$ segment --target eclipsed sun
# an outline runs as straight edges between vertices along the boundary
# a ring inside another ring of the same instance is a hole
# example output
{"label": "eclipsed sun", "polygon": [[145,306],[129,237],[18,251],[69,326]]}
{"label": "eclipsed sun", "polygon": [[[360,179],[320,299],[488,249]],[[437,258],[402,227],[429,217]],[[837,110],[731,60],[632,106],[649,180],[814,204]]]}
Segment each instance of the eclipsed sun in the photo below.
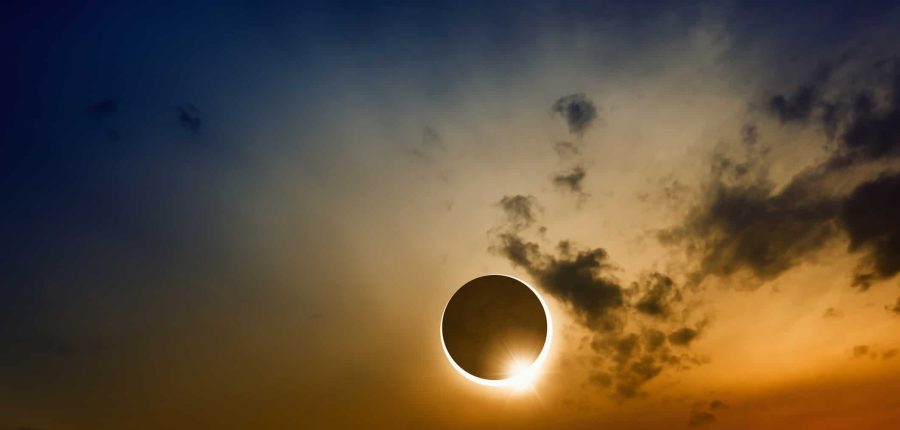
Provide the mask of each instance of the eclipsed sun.
{"label": "eclipsed sun", "polygon": [[535,289],[519,279],[504,275],[485,275],[467,282],[452,296],[443,313],[441,324],[441,337],[443,348],[451,365],[468,380],[487,386],[505,386],[517,388],[527,388],[531,386],[547,356],[552,336],[552,321],[546,304]]}

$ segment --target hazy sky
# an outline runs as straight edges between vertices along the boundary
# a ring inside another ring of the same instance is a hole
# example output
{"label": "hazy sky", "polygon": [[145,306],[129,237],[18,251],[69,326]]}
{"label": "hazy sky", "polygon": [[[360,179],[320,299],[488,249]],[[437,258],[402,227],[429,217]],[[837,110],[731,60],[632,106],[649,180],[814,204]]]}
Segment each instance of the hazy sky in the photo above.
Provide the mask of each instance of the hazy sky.
{"label": "hazy sky", "polygon": [[[371,428],[847,429],[900,427],[900,9],[885,2],[591,2],[229,2],[14,2],[0,6],[0,45],[4,51],[0,168],[0,429]],[[544,295],[554,320],[554,342],[536,385],[525,393],[473,384],[454,371],[441,350],[440,314],[455,290],[475,276],[502,272],[528,281]]]}

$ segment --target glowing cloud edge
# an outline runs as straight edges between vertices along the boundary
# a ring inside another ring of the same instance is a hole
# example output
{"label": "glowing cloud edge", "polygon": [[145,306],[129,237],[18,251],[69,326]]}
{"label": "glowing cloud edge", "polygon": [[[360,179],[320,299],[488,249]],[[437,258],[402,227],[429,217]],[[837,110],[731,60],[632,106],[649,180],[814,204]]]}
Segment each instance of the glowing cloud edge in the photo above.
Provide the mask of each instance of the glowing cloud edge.
{"label": "glowing cloud edge", "polygon": [[522,378],[532,379],[536,376],[537,372],[546,360],[548,355],[553,335],[553,327],[551,314],[547,305],[537,290],[525,281],[510,275],[495,273],[478,276],[501,276],[513,279],[520,282],[531,290],[538,299],[544,311],[547,323],[547,335],[542,349],[537,358],[526,368],[507,378],[495,380],[481,378],[471,374],[459,366],[451,356],[446,346],[443,334],[443,325],[444,315],[449,304],[449,300],[441,314],[440,333],[441,344],[444,352],[447,358],[454,369],[467,379],[478,384],[491,387],[508,387],[521,388],[522,382]]}

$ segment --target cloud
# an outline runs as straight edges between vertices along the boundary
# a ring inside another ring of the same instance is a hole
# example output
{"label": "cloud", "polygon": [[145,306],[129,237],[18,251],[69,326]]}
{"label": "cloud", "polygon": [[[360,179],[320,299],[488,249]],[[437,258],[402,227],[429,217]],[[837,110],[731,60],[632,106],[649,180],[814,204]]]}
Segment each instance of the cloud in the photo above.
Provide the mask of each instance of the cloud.
{"label": "cloud", "polygon": [[597,109],[592,101],[583,93],[577,93],[560,97],[552,106],[552,112],[561,115],[566,121],[570,133],[575,134],[580,136],[590,127],[597,117]]}
{"label": "cloud", "polygon": [[561,255],[544,254],[538,244],[526,241],[515,233],[503,233],[498,238],[500,243],[495,249],[512,263],[524,269],[537,280],[544,290],[568,306],[588,327],[606,331],[615,329],[620,323],[619,318],[614,313],[625,305],[622,287],[609,275],[610,264],[605,250],[601,248],[572,252],[569,242],[561,241],[558,246]]}
{"label": "cloud", "polygon": [[853,348],[853,357],[856,358],[864,357],[868,355],[871,349],[868,345],[858,345]]}
{"label": "cloud", "polygon": [[634,283],[632,289],[639,296],[634,306],[637,312],[657,318],[663,319],[672,314],[672,303],[681,301],[681,293],[671,278],[663,274],[654,272],[646,277],[643,281]]}
{"label": "cloud", "polygon": [[177,117],[179,125],[191,132],[195,134],[199,134],[202,124],[202,120],[200,116],[200,111],[192,104],[186,104],[177,107]]}
{"label": "cloud", "polygon": [[683,327],[669,334],[668,339],[671,344],[681,346],[687,346],[697,338],[700,334],[699,330],[687,327]]}
{"label": "cloud", "polygon": [[808,86],[802,86],[790,95],[776,95],[769,100],[768,109],[774,115],[783,123],[795,121],[806,121],[810,116],[817,100],[817,94],[815,88]]}
{"label": "cloud", "polygon": [[775,191],[775,186],[769,182],[731,185],[718,177],[706,190],[702,201],[690,211],[681,226],[663,232],[660,237],[664,244],[686,243],[694,256],[699,258],[699,278],[710,275],[728,276],[746,269],[761,280],[773,279],[797,263],[810,252],[821,248],[835,234],[834,219],[838,206],[829,196],[819,196],[800,180],[780,191]]}
{"label": "cloud", "polygon": [[729,407],[723,401],[719,400],[712,400],[709,405],[710,410],[715,410],[726,409]]}
{"label": "cloud", "polygon": [[900,314],[900,299],[899,297],[896,303],[890,310],[895,313]]}
{"label": "cloud", "polygon": [[866,256],[858,267],[854,277],[854,284],[865,288],[874,280],[889,278],[900,272],[900,173],[889,175],[883,175],[872,181],[864,183],[855,189],[844,203],[840,217],[841,223],[850,240],[849,251],[866,251]]}
{"label": "cloud", "polygon": [[[665,244],[681,246],[695,265],[690,277],[695,284],[710,276],[727,277],[746,272],[761,282],[774,279],[838,238],[849,238],[849,251],[862,254],[860,264],[853,278],[852,285],[865,289],[874,281],[889,278],[900,272],[900,225],[895,221],[900,215],[900,175],[890,169],[897,163],[900,152],[900,66],[891,72],[887,87],[858,91],[847,100],[833,100],[825,107],[813,103],[816,93],[803,86],[792,95],[773,99],[771,113],[782,122],[805,120],[815,105],[829,115],[828,123],[840,137],[831,150],[830,154],[820,163],[801,171],[783,185],[776,184],[768,178],[770,162],[767,158],[768,150],[757,143],[759,132],[755,127],[749,139],[746,126],[742,140],[743,158],[714,154],[709,178],[701,191],[701,197],[677,226],[660,232],[659,239]],[[875,179],[853,184],[850,168],[882,171]],[[878,104],[873,94],[882,94],[889,102]],[[849,192],[836,189],[835,183],[850,185]],[[855,106],[849,110],[828,109],[839,105]]]}
{"label": "cloud", "polygon": [[[687,346],[699,333],[694,329],[682,328],[667,336],[670,316],[676,313],[676,305],[681,302],[681,293],[672,279],[660,273],[645,274],[627,290],[613,274],[616,269],[605,248],[576,249],[568,240],[559,241],[554,250],[545,250],[540,244],[524,238],[527,227],[536,222],[536,199],[517,195],[504,197],[499,203],[507,214],[507,225],[492,231],[494,235],[491,251],[506,258],[514,266],[524,269],[535,281],[537,287],[561,303],[591,334],[590,348],[594,353],[595,369],[589,378],[590,382],[611,391],[616,397],[629,398],[641,395],[644,385],[669,368],[685,368],[687,363],[698,361],[684,354],[677,355],[672,353],[671,345]],[[628,325],[628,318],[642,316],[632,325]]]}
{"label": "cloud", "polygon": [[569,171],[555,175],[552,182],[559,188],[565,191],[571,192],[582,195],[584,194],[582,186],[582,182],[586,176],[586,172],[584,168],[580,166],[577,166]]}
{"label": "cloud", "polygon": [[513,196],[504,196],[499,203],[505,214],[509,225],[517,230],[519,230],[530,227],[535,221],[540,208],[535,197],[528,195],[517,195]]}
{"label": "cloud", "polygon": [[611,389],[614,394],[621,398],[632,398],[642,395],[643,386],[669,368],[678,368],[683,365],[682,357],[674,355],[666,343],[666,337],[663,332],[649,327],[637,333],[615,332],[595,337],[591,344],[592,349],[601,357],[605,357],[602,367],[591,376],[590,381],[602,387]]}
{"label": "cloud", "polygon": [[699,411],[692,414],[688,422],[689,426],[693,427],[710,425],[716,421],[716,416],[709,412],[703,411]]}

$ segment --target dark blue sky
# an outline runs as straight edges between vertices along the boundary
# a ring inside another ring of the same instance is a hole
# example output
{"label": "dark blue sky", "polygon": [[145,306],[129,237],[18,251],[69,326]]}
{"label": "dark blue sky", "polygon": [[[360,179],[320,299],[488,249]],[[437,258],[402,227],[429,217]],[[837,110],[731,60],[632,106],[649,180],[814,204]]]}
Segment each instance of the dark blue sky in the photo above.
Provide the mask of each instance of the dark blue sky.
{"label": "dark blue sky", "polygon": [[[753,81],[780,93],[809,77],[816,65],[854,56],[856,47],[895,46],[897,3],[885,1],[757,1],[677,3],[664,1],[614,2],[554,1],[516,2],[448,1],[444,2],[280,1],[213,2],[13,1],[0,5],[0,47],[6,60],[0,71],[0,338],[0,374],[18,374],[15,387],[44,386],[43,376],[66,367],[45,358],[59,354],[88,368],[96,356],[79,356],[79,351],[104,351],[99,345],[133,345],[156,334],[155,321],[201,325],[192,310],[211,302],[222,305],[209,320],[217,320],[245,303],[272,299],[257,283],[284,281],[259,262],[247,263],[260,251],[238,241],[246,228],[243,217],[278,206],[251,199],[273,189],[257,184],[278,182],[273,160],[291,159],[303,183],[283,182],[285,189],[295,186],[304,193],[341,194],[346,189],[331,182],[332,175],[354,167],[341,161],[344,154],[367,161],[397,148],[378,146],[384,136],[345,143],[329,137],[339,128],[355,129],[362,116],[376,129],[405,121],[390,113],[419,106],[456,106],[467,94],[511,82],[526,85],[544,61],[578,52],[582,62],[604,72],[630,74],[629,62],[640,52],[678,53],[666,49],[700,26],[721,28],[730,40],[716,60],[732,69],[754,70]],[[260,235],[277,242],[279,232],[272,222]],[[316,208],[304,214],[328,220],[327,209]],[[316,255],[318,244],[303,252]]]}

